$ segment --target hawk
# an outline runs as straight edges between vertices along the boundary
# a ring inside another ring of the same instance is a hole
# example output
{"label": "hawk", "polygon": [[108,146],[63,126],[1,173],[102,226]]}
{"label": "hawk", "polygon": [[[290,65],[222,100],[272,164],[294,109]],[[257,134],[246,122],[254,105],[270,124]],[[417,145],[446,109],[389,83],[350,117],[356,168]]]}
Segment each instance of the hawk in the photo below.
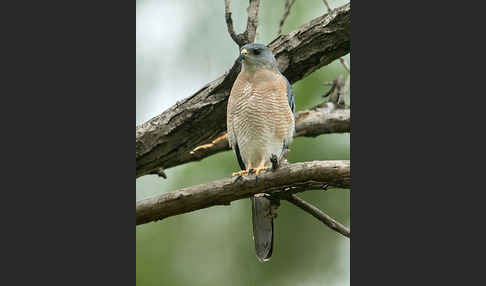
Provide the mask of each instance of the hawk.
{"label": "hawk", "polygon": [[[232,87],[227,108],[227,131],[229,144],[235,153],[239,164],[242,170],[233,174],[233,176],[254,173],[258,176],[261,172],[267,170],[271,165],[271,158],[274,154],[280,162],[293,137],[295,126],[294,114],[295,110],[294,96],[288,80],[280,72],[275,58],[270,50],[263,44],[252,43],[241,47],[239,59],[242,63],[242,68]],[[274,233],[273,216],[271,209],[271,201],[262,194],[258,194],[251,197],[252,207],[253,236],[257,258],[261,261],[267,261],[271,257],[273,250]]]}

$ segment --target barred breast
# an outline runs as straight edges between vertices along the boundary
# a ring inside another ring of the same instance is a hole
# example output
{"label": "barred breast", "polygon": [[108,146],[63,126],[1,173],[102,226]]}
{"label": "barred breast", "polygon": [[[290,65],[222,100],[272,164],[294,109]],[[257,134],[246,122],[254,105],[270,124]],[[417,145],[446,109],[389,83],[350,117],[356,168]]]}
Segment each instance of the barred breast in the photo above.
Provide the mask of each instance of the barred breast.
{"label": "barred breast", "polygon": [[271,70],[262,70],[251,74],[242,72],[239,75],[232,89],[228,104],[227,116],[228,138],[231,146],[238,144],[241,156],[246,166],[256,167],[264,159],[266,167],[271,166],[270,158],[273,153],[279,158],[282,156],[283,147],[285,142],[289,143],[292,139],[294,130],[294,118],[288,102],[286,82],[282,75]]}

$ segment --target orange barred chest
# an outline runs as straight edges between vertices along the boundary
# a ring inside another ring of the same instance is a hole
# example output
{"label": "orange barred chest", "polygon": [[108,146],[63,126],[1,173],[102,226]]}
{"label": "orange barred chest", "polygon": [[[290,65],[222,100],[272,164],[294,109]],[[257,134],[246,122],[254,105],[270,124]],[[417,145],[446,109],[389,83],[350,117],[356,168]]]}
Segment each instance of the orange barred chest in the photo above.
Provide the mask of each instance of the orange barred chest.
{"label": "orange barred chest", "polygon": [[254,141],[258,144],[265,144],[265,142],[274,139],[283,140],[283,138],[291,136],[290,132],[294,125],[292,113],[288,103],[286,83],[282,84],[278,78],[271,81],[262,81],[255,83],[242,79],[235,83],[236,89],[232,90],[230,101],[231,108],[227,109],[233,121],[232,124],[237,137],[240,137],[239,141],[245,137],[250,140]]}

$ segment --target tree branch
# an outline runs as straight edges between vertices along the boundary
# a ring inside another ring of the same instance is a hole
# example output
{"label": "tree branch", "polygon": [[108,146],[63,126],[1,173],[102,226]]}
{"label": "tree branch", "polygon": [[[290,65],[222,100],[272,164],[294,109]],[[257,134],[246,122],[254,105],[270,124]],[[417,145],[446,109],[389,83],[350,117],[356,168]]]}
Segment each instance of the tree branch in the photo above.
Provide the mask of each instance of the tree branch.
{"label": "tree branch", "polygon": [[[178,103],[161,114],[136,128],[136,173],[137,177],[156,171],[160,167],[166,169],[190,161],[190,151],[196,147],[211,141],[222,133],[226,131],[226,108],[228,96],[233,83],[241,67],[237,61],[226,74],[207,84],[191,96]],[[350,3],[347,4],[313,20],[287,35],[278,37],[268,45],[276,57],[280,70],[292,84],[323,66],[350,52]]]}
{"label": "tree branch", "polygon": [[[339,59],[341,63],[348,73],[350,73],[350,70],[348,66],[343,58],[341,58]],[[328,0],[323,0],[324,3],[329,13],[332,10],[330,6],[327,1]]]}
{"label": "tree branch", "polygon": [[328,11],[332,10],[329,5],[327,1],[328,0],[323,0],[323,1],[326,6],[328,10]]}
{"label": "tree branch", "polygon": [[240,47],[243,45],[245,45],[241,43],[243,42],[241,38],[235,32],[232,18],[231,14],[232,15],[230,8],[230,0],[225,0],[225,18],[227,26],[228,32],[235,43],[237,43]]}
{"label": "tree branch", "polygon": [[350,69],[347,63],[344,58],[341,58],[339,59],[341,63],[347,72],[350,73]]}
{"label": "tree branch", "polygon": [[245,32],[238,34],[235,33],[230,6],[231,5],[230,0],[225,0],[225,18],[227,26],[228,31],[231,37],[236,44],[241,48],[245,44],[254,42],[256,37],[256,32],[258,25],[258,15],[260,0],[249,0],[248,14],[247,25]]}
{"label": "tree branch", "polygon": [[278,30],[277,35],[278,36],[281,34],[282,28],[287,18],[290,13],[291,8],[295,2],[295,0],[286,0],[285,6],[284,8],[284,12],[281,20],[280,21]]}
{"label": "tree branch", "polygon": [[262,192],[278,196],[282,194],[291,194],[313,189],[321,189],[329,187],[346,188],[351,188],[350,173],[350,161],[314,161],[308,162],[289,164],[281,166],[276,171],[270,171],[258,176],[258,183],[256,183],[255,175],[223,179],[205,184],[189,187],[136,202],[136,221],[137,225],[217,205],[228,205],[233,201],[249,197]]}
{"label": "tree branch", "polygon": [[343,225],[338,222],[334,219],[323,212],[311,204],[293,194],[281,197],[295,205],[313,216],[325,224],[332,229],[336,231],[349,238],[350,238],[350,230]]}
{"label": "tree branch", "polygon": [[296,129],[295,136],[314,137],[322,134],[331,133],[350,133],[350,109],[345,109],[337,108],[333,103],[325,103],[308,110],[306,110],[296,113]]}
{"label": "tree branch", "polygon": [[258,21],[258,14],[259,10],[260,0],[249,0],[248,15],[247,23],[247,27],[245,32],[247,43],[251,43],[255,42],[256,37],[257,33]]}

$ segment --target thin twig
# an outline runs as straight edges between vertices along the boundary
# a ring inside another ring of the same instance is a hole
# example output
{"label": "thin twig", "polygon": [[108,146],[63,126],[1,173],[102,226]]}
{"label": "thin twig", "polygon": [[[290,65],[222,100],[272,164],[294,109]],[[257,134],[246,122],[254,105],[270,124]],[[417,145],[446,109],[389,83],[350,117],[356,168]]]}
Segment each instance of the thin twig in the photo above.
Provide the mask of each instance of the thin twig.
{"label": "thin twig", "polygon": [[317,208],[311,204],[293,194],[288,195],[280,197],[286,200],[300,208],[313,216],[325,224],[332,229],[345,236],[350,238],[350,230],[340,223]]}
{"label": "thin twig", "polygon": [[[337,97],[333,99],[337,99],[335,103],[339,106],[345,106],[345,102],[344,98],[346,94],[348,91],[350,83],[350,70],[349,66],[346,61],[342,56],[339,60],[344,68],[347,72],[347,75],[343,82],[341,79],[343,87],[342,85],[340,89],[339,87]],[[332,9],[331,9],[329,4],[328,4],[327,0],[323,0],[324,3],[330,13]]]}
{"label": "thin twig", "polygon": [[[329,97],[328,102],[331,102],[337,105],[334,106],[338,108],[343,108],[344,106],[344,98],[348,90],[349,84],[349,72],[348,75],[345,79],[343,75],[338,75],[338,77],[331,83],[333,83],[331,87],[327,93],[322,96],[324,98]],[[328,103],[324,102],[317,106],[324,106]]]}
{"label": "thin twig", "polygon": [[349,90],[350,86],[350,74],[348,71],[348,76],[347,74],[343,89],[342,90],[342,94],[339,99],[338,101],[338,105],[341,106],[345,106],[346,108],[345,101],[345,97]]}
{"label": "thin twig", "polygon": [[323,0],[323,1],[327,8],[329,12],[332,10],[329,5],[327,1],[328,0]]}
{"label": "thin twig", "polygon": [[350,73],[350,69],[347,63],[344,58],[339,58],[339,59],[341,63],[344,67],[348,73]]}
{"label": "thin twig", "polygon": [[281,34],[282,28],[288,16],[289,16],[292,5],[295,3],[295,0],[286,0],[284,13],[281,20],[280,21],[278,30],[277,35],[278,36]]}

